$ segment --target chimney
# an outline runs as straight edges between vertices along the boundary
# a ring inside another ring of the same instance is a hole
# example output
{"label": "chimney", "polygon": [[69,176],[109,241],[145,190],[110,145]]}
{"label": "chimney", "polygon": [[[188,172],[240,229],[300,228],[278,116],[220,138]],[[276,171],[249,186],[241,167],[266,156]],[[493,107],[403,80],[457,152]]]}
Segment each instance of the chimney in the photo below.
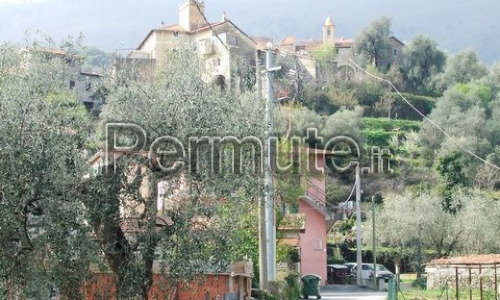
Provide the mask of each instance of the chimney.
{"label": "chimney", "polygon": [[196,0],[187,0],[179,6],[179,25],[184,29],[188,31],[192,31],[206,24],[205,23],[203,15],[205,11],[205,6],[203,1],[199,2]]}

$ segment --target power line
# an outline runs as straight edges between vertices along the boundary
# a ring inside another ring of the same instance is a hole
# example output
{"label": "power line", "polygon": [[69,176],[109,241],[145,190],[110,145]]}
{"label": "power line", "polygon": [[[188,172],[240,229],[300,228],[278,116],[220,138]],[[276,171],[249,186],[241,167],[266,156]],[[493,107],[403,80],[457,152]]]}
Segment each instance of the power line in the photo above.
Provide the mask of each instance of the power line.
{"label": "power line", "polygon": [[196,0],[192,2],[194,2],[197,8],[197,9],[203,18],[205,22],[209,27],[214,35],[224,47],[228,52],[230,51],[226,44],[225,44],[219,36],[215,31],[213,27],[209,22],[205,15],[201,9],[197,0]]}
{"label": "power line", "polygon": [[[409,101],[402,94],[390,80],[382,78],[369,72],[362,68],[357,64],[349,57],[349,61],[356,67],[366,74],[380,81],[388,83],[395,91],[413,110],[443,133],[447,138],[452,138],[450,134],[449,134],[442,128],[436,123],[420,111]],[[500,167],[484,159],[478,155],[464,147],[458,144],[455,144],[461,149],[480,161],[489,166],[498,170],[500,170]]]}

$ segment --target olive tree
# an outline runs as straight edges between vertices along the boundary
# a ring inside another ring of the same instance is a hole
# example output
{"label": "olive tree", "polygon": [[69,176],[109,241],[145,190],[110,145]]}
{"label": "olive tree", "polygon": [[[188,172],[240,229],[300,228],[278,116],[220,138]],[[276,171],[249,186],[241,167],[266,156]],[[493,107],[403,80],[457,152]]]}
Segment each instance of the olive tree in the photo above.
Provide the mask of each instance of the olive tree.
{"label": "olive tree", "polygon": [[[124,155],[113,163],[114,172],[103,172],[93,177],[86,187],[90,223],[94,230],[109,267],[116,276],[116,284],[119,297],[124,298],[138,295],[146,299],[152,283],[153,271],[163,272],[169,279],[186,280],[211,272],[222,271],[238,252],[240,257],[244,254],[242,250],[232,253],[241,238],[234,235],[242,230],[238,222],[244,214],[253,212],[245,202],[255,203],[263,190],[260,170],[254,162],[264,150],[246,145],[222,144],[213,152],[213,143],[218,144],[218,138],[232,137],[241,139],[251,137],[262,140],[264,129],[263,115],[264,103],[251,94],[234,95],[231,91],[222,91],[204,80],[203,63],[194,51],[187,49],[167,52],[167,63],[151,69],[129,65],[116,75],[109,89],[110,93],[100,119],[103,134],[108,123],[132,123],[143,128],[148,147],[164,137],[174,138],[184,147],[186,155],[180,155],[172,161],[160,161],[163,166],[176,161],[184,166],[179,172],[167,172],[157,164],[150,164],[140,155]],[[158,209],[158,183],[167,183],[166,197],[161,213]],[[243,172],[238,172],[231,163],[236,160],[240,149]],[[173,150],[164,144],[161,148],[149,149],[154,154]],[[122,212],[124,206],[141,208],[134,213],[126,214]],[[132,232],[120,226],[126,222],[139,229]],[[159,216],[167,222],[160,228],[156,227]],[[160,268],[155,270],[153,266],[155,262],[160,262]],[[248,251],[247,256],[254,256],[254,252]],[[129,166],[148,166],[135,168]]]}
{"label": "olive tree", "polygon": [[13,299],[17,297],[47,299],[52,294],[59,293],[69,298],[75,299],[81,296],[79,286],[86,277],[89,266],[95,255],[95,245],[89,235],[90,229],[85,222],[82,204],[79,200],[79,186],[85,172],[84,163],[85,158],[84,145],[92,128],[84,108],[74,94],[65,87],[66,70],[66,60],[52,51],[54,45],[49,42],[40,42],[24,48],[7,45],[0,45],[0,217],[0,288],[3,298]]}
{"label": "olive tree", "polygon": [[391,48],[389,40],[391,33],[391,20],[385,17],[383,17],[373,21],[370,25],[363,29],[361,33],[355,38],[354,52],[359,55],[380,70],[386,67],[382,64],[387,61],[391,53]]}
{"label": "olive tree", "polygon": [[433,76],[442,72],[445,64],[446,58],[446,54],[437,48],[437,42],[426,36],[420,35],[413,38],[405,47],[403,51],[403,66],[406,76],[406,88],[410,91],[422,94],[427,94],[432,93],[431,80]]}

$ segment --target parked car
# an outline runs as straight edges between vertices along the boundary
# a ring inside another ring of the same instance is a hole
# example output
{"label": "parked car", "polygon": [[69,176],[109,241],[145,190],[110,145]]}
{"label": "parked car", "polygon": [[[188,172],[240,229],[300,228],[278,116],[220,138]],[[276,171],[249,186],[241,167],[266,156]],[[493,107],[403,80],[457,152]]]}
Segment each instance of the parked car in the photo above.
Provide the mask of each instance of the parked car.
{"label": "parked car", "polygon": [[339,283],[344,283],[346,282],[346,278],[350,275],[350,270],[347,266],[338,264],[328,264],[327,267],[327,280],[328,284]]}
{"label": "parked car", "polygon": [[354,262],[349,262],[342,264],[347,267],[349,270],[350,272],[352,268],[353,267],[357,265],[358,264]]}
{"label": "parked car", "polygon": [[[395,275],[384,266],[380,264],[377,264],[377,268],[376,273],[377,278],[383,278],[386,282]],[[362,275],[362,279],[372,279],[374,275],[373,264],[374,263],[363,263],[362,265],[362,269],[361,273]],[[357,278],[357,266],[356,264],[351,268],[350,273],[353,278]]]}

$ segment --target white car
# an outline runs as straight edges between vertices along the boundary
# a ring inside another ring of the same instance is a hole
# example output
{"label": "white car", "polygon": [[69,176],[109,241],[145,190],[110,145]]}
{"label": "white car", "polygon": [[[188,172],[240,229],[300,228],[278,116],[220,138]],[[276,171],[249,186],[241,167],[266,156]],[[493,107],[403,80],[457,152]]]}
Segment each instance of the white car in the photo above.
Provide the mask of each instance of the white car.
{"label": "white car", "polygon": [[[395,275],[384,266],[380,264],[377,264],[377,269],[376,274],[377,272],[377,278],[383,278],[386,282]],[[361,273],[362,275],[361,279],[372,279],[374,274],[373,269],[373,263],[362,263],[362,269]],[[357,273],[357,265],[354,265],[351,269],[351,276],[356,279]]]}

